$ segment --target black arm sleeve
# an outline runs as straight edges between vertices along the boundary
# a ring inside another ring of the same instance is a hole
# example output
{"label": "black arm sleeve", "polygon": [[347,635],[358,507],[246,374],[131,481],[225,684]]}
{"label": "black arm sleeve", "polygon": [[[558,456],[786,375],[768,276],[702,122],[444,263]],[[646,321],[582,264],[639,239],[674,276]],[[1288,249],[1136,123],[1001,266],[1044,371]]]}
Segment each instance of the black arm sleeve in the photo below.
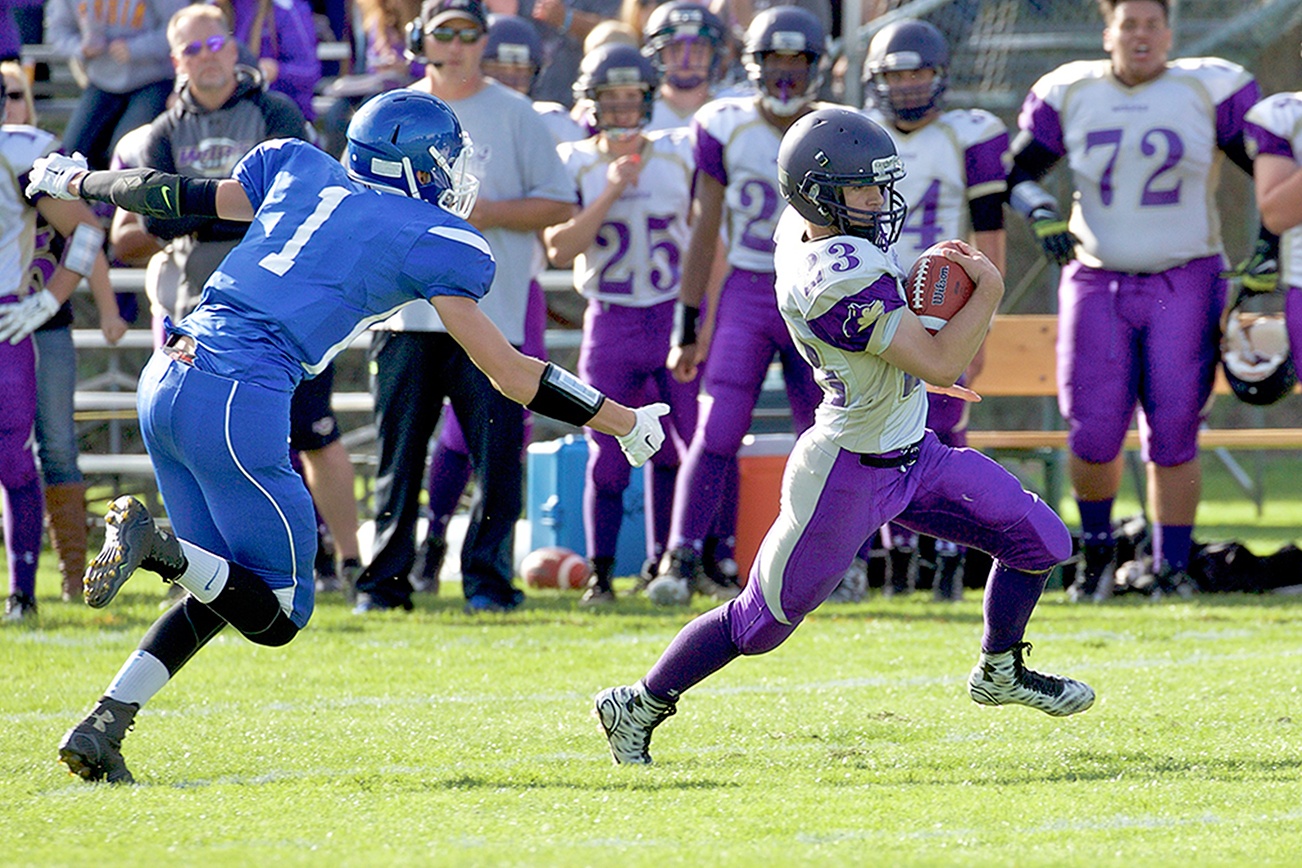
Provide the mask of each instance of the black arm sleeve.
{"label": "black arm sleeve", "polygon": [[216,196],[220,179],[195,179],[145,168],[117,171],[92,171],[81,178],[81,195],[83,199],[109,202],[121,208],[148,216],[172,219],[187,215],[217,217]]}
{"label": "black arm sleeve", "polygon": [[1004,191],[975,198],[969,202],[969,210],[971,223],[973,231],[979,232],[1000,230],[1005,228],[1003,206],[1009,195]]}
{"label": "black arm sleeve", "polygon": [[1019,136],[1013,147],[1013,166],[1006,181],[1010,192],[1017,184],[1027,180],[1038,181],[1043,178],[1059,159],[1058,155],[1032,138],[1024,134]]}
{"label": "black arm sleeve", "polygon": [[1220,148],[1233,163],[1245,172],[1249,177],[1253,177],[1254,165],[1253,161],[1247,152],[1244,134],[1241,132]]}
{"label": "black arm sleeve", "polygon": [[[172,145],[173,136],[182,117],[174,108],[155,120],[151,126],[145,157],[142,165],[166,173],[179,174]],[[212,223],[211,218],[185,216],[178,219],[165,219],[154,216],[144,215],[141,222],[146,231],[157,238],[168,240],[191,235],[201,228]]]}

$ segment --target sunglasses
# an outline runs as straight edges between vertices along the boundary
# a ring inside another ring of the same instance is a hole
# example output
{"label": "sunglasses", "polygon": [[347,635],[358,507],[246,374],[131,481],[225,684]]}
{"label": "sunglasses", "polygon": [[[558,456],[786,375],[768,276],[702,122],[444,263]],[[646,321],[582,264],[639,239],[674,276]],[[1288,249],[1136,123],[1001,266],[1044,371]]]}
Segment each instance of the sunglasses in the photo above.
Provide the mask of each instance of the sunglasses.
{"label": "sunglasses", "polygon": [[425,31],[425,35],[432,38],[438,42],[449,43],[456,39],[466,44],[472,44],[480,40],[483,35],[483,31],[475,27],[461,29],[449,27],[434,27]]}
{"label": "sunglasses", "polygon": [[206,47],[210,53],[215,54],[222,50],[232,37],[218,34],[203,40],[196,40],[188,43],[180,48],[180,52],[183,56],[190,57],[198,56]]}

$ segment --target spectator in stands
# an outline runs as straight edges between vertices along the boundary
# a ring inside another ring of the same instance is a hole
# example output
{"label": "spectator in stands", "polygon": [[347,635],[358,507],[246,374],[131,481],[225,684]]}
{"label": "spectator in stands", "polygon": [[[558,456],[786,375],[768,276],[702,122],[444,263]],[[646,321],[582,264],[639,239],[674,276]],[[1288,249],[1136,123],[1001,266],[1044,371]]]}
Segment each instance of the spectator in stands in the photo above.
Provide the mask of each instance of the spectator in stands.
{"label": "spectator in stands", "polygon": [[1295,366],[1302,361],[1302,271],[1302,92],[1276,94],[1255,105],[1247,114],[1247,132],[1250,153],[1254,154],[1254,177],[1257,203],[1263,225],[1269,230],[1281,236],[1281,249],[1289,254],[1279,262],[1279,283],[1285,291],[1286,320]]}
{"label": "spectator in stands", "polygon": [[[879,30],[869,45],[864,70],[865,114],[888,132],[908,171],[897,187],[910,207],[895,250],[906,273],[923,252],[941,240],[963,239],[979,250],[1003,273],[1006,247],[1003,213],[1009,140],[1005,124],[988,111],[943,108],[950,63],[949,43],[932,23],[904,18]],[[948,600],[961,594],[961,552],[953,541],[922,538],[904,527],[894,527],[889,563],[887,593],[907,593],[917,584],[933,588],[935,599]],[[927,425],[947,446],[966,447],[967,402],[948,395],[929,393]],[[969,386],[981,369],[984,352],[979,350],[960,383]],[[866,557],[855,566],[864,570],[866,583]]]}
{"label": "spectator in stands", "polygon": [[65,150],[84,154],[92,167],[106,168],[113,148],[122,135],[162,113],[175,76],[169,60],[165,27],[172,14],[184,5],[186,0],[143,0],[87,3],[82,0],[50,0],[45,9],[45,39],[57,52],[82,68],[87,82],[63,134]]}
{"label": "spectator in stands", "polygon": [[[0,133],[0,155],[10,170],[0,174],[0,359],[0,471],[4,500],[4,529],[10,588],[4,618],[16,622],[36,615],[35,575],[41,548],[43,494],[30,441],[42,386],[37,374],[37,352],[33,332],[53,318],[69,315],[64,305],[84,276],[91,277],[106,339],[116,343],[126,328],[116,313],[102,246],[104,233],[92,211],[84,204],[25,194],[27,174],[36,159],[57,151],[58,139],[36,127],[7,123]],[[76,370],[67,320],[59,320],[64,335],[51,334],[51,356],[40,360],[45,369],[50,466],[44,469],[55,479],[52,524],[64,567],[64,593],[74,592],[68,577],[84,568],[86,518],[82,480],[76,465],[75,431],[71,419]],[[25,90],[19,100],[7,99],[10,76],[22,70],[10,62],[0,80],[0,95],[7,111],[21,103],[31,113]],[[67,240],[59,254],[50,251],[56,243],[49,227]],[[72,434],[71,455],[65,455],[68,433]],[[36,260],[35,241],[40,240],[41,261]],[[38,233],[38,216],[48,222]]]}
{"label": "spectator in stands", "polygon": [[[43,482],[45,506],[52,545],[58,558],[64,600],[79,599],[86,560],[87,528],[84,478],[78,466],[78,441],[74,418],[77,365],[72,333],[73,312],[70,301],[64,301],[57,312],[35,330],[32,336],[37,354],[35,432]],[[27,289],[30,294],[53,284],[66,241],[52,229],[38,209],[33,252]],[[38,126],[30,85],[24,69],[15,61],[0,63],[6,92],[4,123]],[[126,331],[107,273],[92,272],[90,284],[105,339],[114,345]],[[60,209],[63,203],[50,202],[45,208]],[[73,209],[74,213],[84,215],[83,209]]]}
{"label": "spectator in stands", "polygon": [[[1072,599],[1106,598],[1113,588],[1114,554],[1111,513],[1122,475],[1124,438],[1137,406],[1142,407],[1141,444],[1148,470],[1155,587],[1162,593],[1186,596],[1197,589],[1187,570],[1201,483],[1198,437],[1219,356],[1219,320],[1225,300],[1224,255],[1215,208],[1217,165],[1223,155],[1251,175],[1252,165],[1245,148],[1244,115],[1260,97],[1257,83],[1246,69],[1217,57],[1168,60],[1173,40],[1167,0],[1100,0],[1106,60],[1069,62],[1037,80],[1022,105],[1009,180],[1012,207],[1026,218],[1047,254],[1063,266],[1059,291],[1058,384],[1060,409],[1069,423],[1069,470],[1082,522],[1085,564],[1069,594]],[[1056,199],[1036,184],[1064,156],[1069,164],[1074,192],[1069,220],[1061,219]]]}
{"label": "spectator in stands", "polygon": [[331,83],[324,93],[333,100],[322,118],[322,147],[334,156],[341,155],[346,142],[345,134],[348,123],[356,109],[370,96],[391,88],[404,86],[423,75],[424,64],[408,57],[406,27],[419,14],[420,0],[357,0],[362,13],[365,38],[364,68],[360,74],[343,76]]}
{"label": "spectator in stands", "polygon": [[[358,612],[411,606],[409,577],[415,557],[415,525],[429,444],[446,393],[464,430],[480,485],[462,550],[461,571],[467,611],[507,611],[521,604],[524,595],[512,585],[514,528],[522,509],[523,408],[500,395],[451,337],[432,308],[409,305],[383,324],[372,340],[379,458],[376,487],[376,532],[374,556],[358,583]],[[523,343],[537,231],[568,218],[575,196],[545,125],[524,96],[485,76],[481,68],[488,24],[481,0],[425,0],[419,20],[427,74],[411,88],[446,100],[475,144],[469,170],[480,180],[481,193],[468,219],[487,239],[497,264],[491,291],[480,307],[515,347]]]}
{"label": "spectator in stands", "polygon": [[[263,90],[258,72],[237,64],[238,48],[220,8],[196,3],[177,12],[169,26],[168,36],[178,77],[184,82],[175,105],[153,123],[146,143],[145,166],[194,178],[228,178],[239,161],[260,142],[280,138],[305,138],[305,121],[295,105],[285,94]],[[320,373],[299,383],[291,403],[291,447],[298,452],[313,500],[331,531],[348,580],[360,571],[353,469],[330,405],[334,367],[327,365]],[[168,220],[145,215],[143,228],[151,235],[168,241],[188,236],[189,244],[176,255],[184,273],[181,291],[194,300],[220,262],[243,238],[249,223],[197,217]],[[333,569],[323,572],[321,591],[342,590],[338,574]]]}
{"label": "spectator in stands", "polygon": [[224,8],[238,39],[255,56],[264,81],[270,89],[290,97],[307,120],[312,123],[316,117],[312,102],[316,86],[322,75],[322,66],[317,54],[318,39],[311,9],[306,0],[216,0],[216,4]]}
{"label": "spectator in stands", "polygon": [[18,61],[21,57],[22,36],[17,22],[14,17],[15,10],[39,7],[42,0],[0,0],[0,61]]}
{"label": "spectator in stands", "polygon": [[536,98],[572,105],[574,97],[572,88],[583,56],[584,40],[592,29],[603,20],[619,18],[623,0],[535,0],[531,16],[545,26],[544,43],[544,55],[549,59],[542,69],[534,94]]}

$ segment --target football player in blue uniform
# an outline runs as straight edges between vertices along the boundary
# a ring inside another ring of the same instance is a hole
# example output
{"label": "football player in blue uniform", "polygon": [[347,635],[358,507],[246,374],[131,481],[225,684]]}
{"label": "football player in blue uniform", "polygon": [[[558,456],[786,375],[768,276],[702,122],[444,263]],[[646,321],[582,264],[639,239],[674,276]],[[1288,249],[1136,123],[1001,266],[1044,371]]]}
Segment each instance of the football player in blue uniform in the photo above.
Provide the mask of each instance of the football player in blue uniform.
{"label": "football player in blue uniform", "polygon": [[318,373],[364,329],[413,301],[432,302],[449,331],[501,392],[539,413],[616,435],[631,463],[641,464],[661,446],[663,405],[633,410],[610,400],[567,372],[516,352],[476,305],[491,284],[496,265],[485,239],[464,219],[475,202],[477,182],[464,170],[470,144],[451,108],[434,96],[401,89],[377,96],[353,116],[343,165],[301,140],[277,139],[260,144],[241,161],[230,179],[188,178],[147,169],[86,173],[84,160],[52,155],[33,166],[30,189],[54,196],[108,201],[123,208],[166,218],[199,215],[252,221],[249,231],[208,280],[199,306],[169,332],[141,375],[138,393],[139,420],[175,536],[157,527],[142,503],[127,496],[110,505],[105,544],[85,575],[85,598],[92,607],[106,606],[136,569],[143,567],[190,592],[151,627],[89,716],[67,733],[59,748],[60,760],[85,780],[132,781],[119,746],[136,713],[188,660],[228,623],[258,645],[285,645],[307,624],[314,602],[313,562],[316,538],[310,495],[288,459],[289,401],[296,384]]}

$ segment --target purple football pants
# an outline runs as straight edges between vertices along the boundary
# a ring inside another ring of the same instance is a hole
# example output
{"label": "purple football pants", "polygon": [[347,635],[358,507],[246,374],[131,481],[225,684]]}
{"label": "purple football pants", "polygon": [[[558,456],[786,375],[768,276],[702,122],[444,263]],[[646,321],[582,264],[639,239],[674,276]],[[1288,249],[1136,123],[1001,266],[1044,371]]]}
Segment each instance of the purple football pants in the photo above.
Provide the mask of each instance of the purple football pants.
{"label": "purple football pants", "polygon": [[[578,369],[582,378],[612,399],[631,407],[657,401],[669,404],[667,436],[661,449],[650,459],[650,474],[678,469],[681,454],[697,425],[697,382],[679,383],[666,368],[675,304],[672,300],[648,307],[638,308],[588,301]],[[588,428],[589,455],[586,469],[583,508],[588,557],[614,557],[623,513],[623,497],[632,470],[614,437]],[[657,538],[656,514],[670,509],[657,494],[672,494],[648,479],[647,539],[649,555]]]}
{"label": "purple football pants", "polygon": [[1131,274],[1095,269],[1074,261],[1062,270],[1058,346],[1058,384],[1060,411],[1069,424],[1069,446],[1073,454],[1091,463],[1108,463],[1118,456],[1137,404],[1142,410],[1139,429],[1144,460],[1168,467],[1187,463],[1197,455],[1197,431],[1204,417],[1218,358],[1219,321],[1227,285],[1218,275],[1227,265],[1220,255],[1193,260],[1179,267],[1155,274]]}
{"label": "purple football pants", "polygon": [[796,347],[777,309],[774,274],[733,269],[728,275],[722,289],[715,329],[703,375],[702,390],[709,398],[703,402],[698,425],[679,474],[675,496],[671,545],[699,545],[709,534],[725,490],[724,480],[746,434],[770,364],[777,353],[782,369],[796,433],[808,430],[821,396],[811,368]]}
{"label": "purple football pants", "polygon": [[35,461],[33,433],[37,397],[35,348],[29,336],[15,345],[0,341],[0,411],[0,486],[3,490],[4,512],[3,525],[11,594],[35,595],[35,576],[41,547],[43,500],[41,484]]}
{"label": "purple football pants", "polygon": [[644,680],[649,691],[658,696],[672,699],[740,654],[763,654],[777,647],[833,592],[863,541],[886,521],[991,553],[997,559],[985,589],[983,651],[1004,652],[1021,639],[1050,569],[1071,554],[1071,538],[1059,516],[1035,495],[1024,490],[1012,474],[978,451],[945,447],[931,431],[924,436],[917,462],[906,468],[875,468],[862,465],[857,454],[843,451],[812,430],[800,438],[784,472],[780,515],[764,539],[742,596],[697,618],[680,633]]}

